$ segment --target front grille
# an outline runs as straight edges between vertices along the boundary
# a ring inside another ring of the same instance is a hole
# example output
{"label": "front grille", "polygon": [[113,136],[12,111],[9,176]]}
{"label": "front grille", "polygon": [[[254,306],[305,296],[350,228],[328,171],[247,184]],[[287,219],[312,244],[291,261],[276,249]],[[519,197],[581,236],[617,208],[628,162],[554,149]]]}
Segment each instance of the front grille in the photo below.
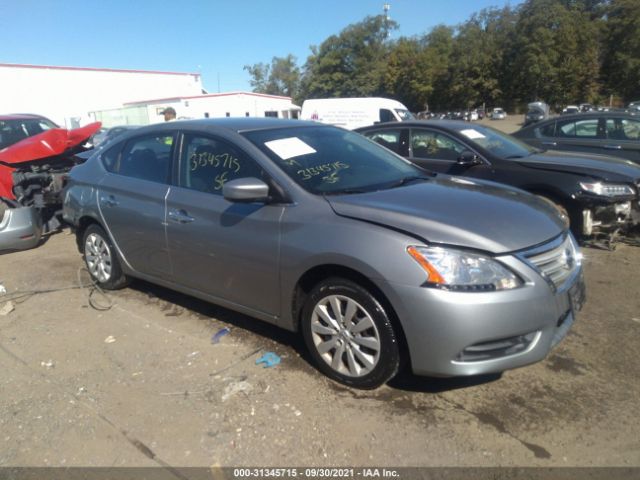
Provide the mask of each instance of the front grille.
{"label": "front grille", "polygon": [[569,233],[562,242],[554,241],[547,245],[538,248],[530,252],[525,252],[524,257],[548,280],[558,289],[562,287],[564,283],[580,265],[580,254],[574,240]]}

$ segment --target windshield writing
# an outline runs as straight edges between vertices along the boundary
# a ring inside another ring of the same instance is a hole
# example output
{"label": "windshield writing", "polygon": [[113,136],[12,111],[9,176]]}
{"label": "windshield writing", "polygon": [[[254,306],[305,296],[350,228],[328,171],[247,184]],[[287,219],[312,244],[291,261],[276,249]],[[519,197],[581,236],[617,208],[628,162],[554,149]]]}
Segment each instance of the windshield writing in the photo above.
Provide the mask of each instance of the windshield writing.
{"label": "windshield writing", "polygon": [[[313,193],[337,193],[374,190],[391,187],[407,176],[425,175],[424,173],[405,160],[356,133],[337,128],[336,127],[305,127],[249,132],[243,134],[267,155],[290,177],[297,183]],[[281,145],[285,145],[289,148],[285,151]]]}

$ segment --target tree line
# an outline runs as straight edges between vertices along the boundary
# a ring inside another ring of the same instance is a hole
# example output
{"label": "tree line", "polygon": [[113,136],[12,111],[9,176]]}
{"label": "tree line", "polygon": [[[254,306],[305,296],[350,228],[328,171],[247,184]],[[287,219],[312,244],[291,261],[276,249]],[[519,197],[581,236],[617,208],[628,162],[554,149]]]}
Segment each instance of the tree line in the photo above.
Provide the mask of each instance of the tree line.
{"label": "tree line", "polygon": [[318,46],[310,46],[311,52],[304,64],[299,65],[295,56],[274,57],[271,62],[245,66],[254,92],[291,96],[297,104],[308,98],[383,96],[397,99],[413,111],[439,111],[480,106],[501,106],[510,110],[522,110],[529,102],[543,100],[556,109],[568,104],[585,102],[607,105],[612,97],[619,102],[640,101],[640,0],[526,0],[516,7],[491,8],[472,14],[468,20],[457,26],[440,25],[421,36],[393,38],[390,34],[398,28],[398,24],[382,15],[368,17],[327,38]]}

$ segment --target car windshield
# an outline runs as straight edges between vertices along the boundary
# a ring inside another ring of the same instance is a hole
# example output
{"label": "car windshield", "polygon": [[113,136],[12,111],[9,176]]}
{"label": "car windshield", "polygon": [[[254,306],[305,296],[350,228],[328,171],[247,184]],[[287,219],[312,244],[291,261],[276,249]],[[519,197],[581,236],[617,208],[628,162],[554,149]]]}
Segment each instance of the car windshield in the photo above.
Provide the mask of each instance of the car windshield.
{"label": "car windshield", "polygon": [[404,121],[415,120],[415,116],[409,111],[405,109],[395,109],[396,112],[401,120]]}
{"label": "car windshield", "polygon": [[406,160],[358,134],[343,129],[325,126],[317,127],[302,127],[252,131],[242,134],[263,152],[291,178],[305,189],[316,194],[360,193],[403,185],[409,181],[418,180],[429,177],[427,173],[419,169]]}
{"label": "car windshield", "polygon": [[457,130],[472,143],[488,151],[500,159],[514,159],[526,157],[540,151],[511,136],[498,131],[493,128],[477,125],[467,128],[463,127]]}
{"label": "car windshield", "polygon": [[0,120],[0,149],[2,149],[12,145],[24,139],[41,133],[52,128],[56,128],[56,125],[43,118],[41,119],[20,119]]}

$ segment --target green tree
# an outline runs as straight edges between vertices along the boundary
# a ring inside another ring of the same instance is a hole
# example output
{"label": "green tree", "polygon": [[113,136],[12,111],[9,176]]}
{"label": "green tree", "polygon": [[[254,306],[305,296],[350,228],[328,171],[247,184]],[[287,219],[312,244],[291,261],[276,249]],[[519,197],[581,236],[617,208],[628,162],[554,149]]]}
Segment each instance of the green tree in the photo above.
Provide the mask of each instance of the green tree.
{"label": "green tree", "polygon": [[433,93],[434,88],[429,55],[419,40],[401,38],[392,48],[388,58],[388,62],[384,78],[384,90],[386,94],[399,100],[411,110],[420,111],[426,108],[429,96]]}
{"label": "green tree", "polygon": [[429,109],[433,111],[443,110],[449,108],[453,102],[451,92],[449,87],[451,80],[451,65],[455,60],[453,56],[454,43],[455,41],[453,28],[443,25],[439,25],[432,29],[430,33],[423,38],[422,42],[424,46],[426,59],[429,65],[429,77],[434,89],[428,98]]}
{"label": "green tree", "polygon": [[593,100],[597,95],[599,87],[599,61],[600,51],[598,26],[591,18],[591,12],[585,8],[586,2],[562,0],[527,0],[520,7],[515,36],[510,54],[511,61],[509,65],[513,73],[510,85],[510,96],[516,100],[525,103],[529,101],[541,99],[557,107],[585,100]]}
{"label": "green tree", "polygon": [[244,70],[248,72],[251,78],[250,83],[254,92],[275,95],[280,95],[292,97],[297,96],[299,92],[300,76],[300,70],[296,63],[296,58],[290,54],[285,57],[273,57],[271,64],[269,65],[262,63],[244,66]]}
{"label": "green tree", "polygon": [[337,35],[332,35],[318,47],[311,47],[312,53],[305,64],[302,85],[303,95],[308,98],[370,96],[382,93],[386,62],[389,47],[387,42],[388,32],[398,27],[396,23],[387,20],[385,16],[366,17],[363,21],[348,26]]}
{"label": "green tree", "polygon": [[242,68],[249,73],[250,77],[249,82],[254,92],[259,93],[266,93],[266,88],[267,82],[269,75],[269,65],[262,63],[258,63],[253,65],[246,65]]}
{"label": "green tree", "polygon": [[450,95],[457,106],[472,107],[486,102],[490,104],[503,103],[504,98],[503,93],[505,62],[505,50],[515,30],[516,14],[507,6],[503,9],[487,9],[471,16],[469,20],[459,27],[453,50],[453,56],[454,60],[451,65]]}
{"label": "green tree", "polygon": [[606,9],[605,42],[603,68],[604,77],[611,93],[619,94],[627,101],[632,101],[640,99],[640,2],[636,0],[611,0]]}

